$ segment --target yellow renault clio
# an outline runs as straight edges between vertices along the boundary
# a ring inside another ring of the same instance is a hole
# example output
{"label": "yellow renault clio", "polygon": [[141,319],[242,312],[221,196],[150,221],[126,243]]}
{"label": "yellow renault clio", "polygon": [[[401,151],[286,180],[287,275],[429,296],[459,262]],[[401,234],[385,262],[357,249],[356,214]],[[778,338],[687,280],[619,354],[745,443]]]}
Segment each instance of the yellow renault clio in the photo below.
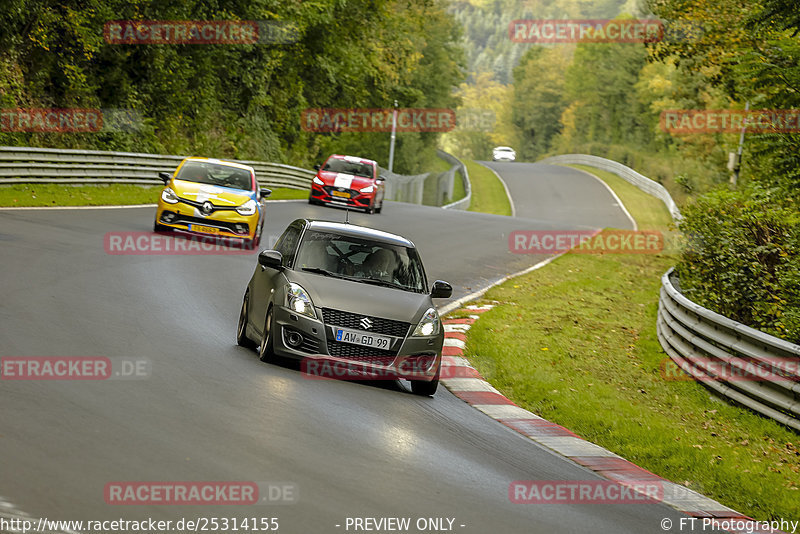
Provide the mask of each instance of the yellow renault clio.
{"label": "yellow renault clio", "polygon": [[265,211],[262,200],[271,194],[271,190],[259,187],[253,167],[237,163],[207,158],[191,157],[183,160],[173,174],[162,172],[158,175],[165,182],[158,204],[154,226],[155,232],[164,232],[176,229],[199,234],[242,239],[246,245],[254,247],[258,245],[263,229]]}

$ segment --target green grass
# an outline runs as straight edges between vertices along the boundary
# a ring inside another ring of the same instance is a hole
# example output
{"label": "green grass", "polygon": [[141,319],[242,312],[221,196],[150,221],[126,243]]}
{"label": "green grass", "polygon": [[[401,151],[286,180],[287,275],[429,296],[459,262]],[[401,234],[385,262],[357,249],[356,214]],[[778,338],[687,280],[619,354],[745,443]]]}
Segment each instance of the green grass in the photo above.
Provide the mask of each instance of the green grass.
{"label": "green grass", "polygon": [[[144,204],[153,204],[157,202],[162,186],[146,186],[119,184],[107,185],[82,185],[76,186],[52,184],[15,184],[0,186],[0,206],[7,207],[75,206],[125,205]],[[274,188],[269,200],[292,199],[306,199],[309,191],[283,188]]]}
{"label": "green grass", "polygon": [[[690,380],[665,380],[660,366],[667,358],[657,341],[655,324],[661,275],[675,262],[672,255],[566,254],[546,267],[504,283],[485,294],[485,301],[497,301],[500,305],[485,313],[469,332],[465,355],[493,385],[522,407],[555,422],[661,476],[694,489],[758,520],[800,517],[800,439],[797,434],[768,419],[714,397],[701,385]],[[664,230],[669,221],[664,205],[615,177],[593,171],[609,182],[642,228]]]}
{"label": "green grass", "polygon": [[451,167],[451,163],[446,160],[437,156],[434,160],[434,164],[430,170],[431,174],[435,173],[448,171]]}
{"label": "green grass", "polygon": [[466,195],[466,189],[464,185],[463,177],[463,173],[459,170],[454,174],[454,180],[453,195],[449,202],[454,202],[464,198]]}
{"label": "green grass", "polygon": [[[438,202],[437,195],[437,177],[442,173],[448,171],[451,167],[450,162],[436,156],[435,163],[431,168],[430,173],[424,184],[423,195],[423,204],[435,206],[443,205]],[[467,195],[463,184],[463,180],[460,173],[456,173],[454,179],[454,188],[452,198],[445,199],[445,204],[458,200]]]}
{"label": "green grass", "polygon": [[511,207],[503,185],[491,170],[471,160],[464,160],[470,178],[472,193],[469,211],[511,216]]}

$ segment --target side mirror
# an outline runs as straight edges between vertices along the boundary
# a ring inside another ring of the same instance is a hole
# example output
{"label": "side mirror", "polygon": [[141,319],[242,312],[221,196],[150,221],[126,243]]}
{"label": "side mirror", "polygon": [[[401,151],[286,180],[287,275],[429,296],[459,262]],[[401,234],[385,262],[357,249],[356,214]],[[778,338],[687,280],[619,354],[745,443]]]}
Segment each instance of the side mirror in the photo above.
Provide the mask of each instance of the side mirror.
{"label": "side mirror", "polygon": [[260,190],[259,199],[260,200],[266,198],[272,194],[272,190],[265,188],[264,188]]}
{"label": "side mirror", "polygon": [[317,164],[312,167],[316,170],[320,170],[321,166],[318,164]]}
{"label": "side mirror", "polygon": [[282,269],[282,254],[276,250],[271,249],[267,249],[260,252],[258,258],[258,263],[263,267],[268,267],[274,269]]}
{"label": "side mirror", "polygon": [[430,294],[431,298],[447,298],[451,297],[453,289],[451,285],[447,282],[440,280],[436,280],[433,284]]}
{"label": "side mirror", "polygon": [[163,181],[165,185],[168,184],[172,177],[171,173],[165,172],[158,172],[158,177]]}

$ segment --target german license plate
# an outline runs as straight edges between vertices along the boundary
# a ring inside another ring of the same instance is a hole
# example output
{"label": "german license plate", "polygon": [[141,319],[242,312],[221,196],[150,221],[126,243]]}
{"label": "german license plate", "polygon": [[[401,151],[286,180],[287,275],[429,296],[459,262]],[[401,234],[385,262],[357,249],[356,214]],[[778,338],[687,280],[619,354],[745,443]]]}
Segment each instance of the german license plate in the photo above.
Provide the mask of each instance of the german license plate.
{"label": "german license plate", "polygon": [[391,348],[393,338],[386,336],[369,333],[363,331],[340,328],[335,328],[335,337],[337,341],[371,347],[378,349],[387,350]]}
{"label": "german license plate", "polygon": [[344,198],[350,198],[350,193],[348,192],[336,191],[332,191],[332,196],[334,196]]}
{"label": "german license plate", "polygon": [[203,226],[205,225],[190,224],[188,229],[191,231],[204,233],[215,234],[219,233],[219,229],[215,227]]}

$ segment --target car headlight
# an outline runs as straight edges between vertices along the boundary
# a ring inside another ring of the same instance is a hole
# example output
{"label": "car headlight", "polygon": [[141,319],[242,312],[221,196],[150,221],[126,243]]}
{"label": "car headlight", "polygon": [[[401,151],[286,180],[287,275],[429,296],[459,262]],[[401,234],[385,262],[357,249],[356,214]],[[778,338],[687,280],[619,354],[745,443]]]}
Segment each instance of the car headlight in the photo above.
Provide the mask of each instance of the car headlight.
{"label": "car headlight", "polygon": [[313,183],[320,185],[324,185],[324,182],[317,176],[316,176],[312,179]]}
{"label": "car headlight", "polygon": [[361,189],[360,190],[361,193],[371,193],[375,190],[375,186],[374,185],[370,185]]}
{"label": "car headlight", "polygon": [[251,199],[246,202],[240,206],[236,207],[236,212],[243,216],[247,216],[255,214],[258,206],[255,200]]}
{"label": "car headlight", "polygon": [[307,292],[300,285],[293,282],[290,282],[287,287],[287,305],[292,311],[312,318],[316,318],[313,304]]}
{"label": "car headlight", "polygon": [[440,331],[440,319],[437,312],[434,308],[429,308],[425,313],[414,330],[413,336],[429,336],[438,335]]}
{"label": "car headlight", "polygon": [[179,198],[171,188],[167,187],[162,191],[161,195],[161,199],[165,202],[171,204],[175,204],[179,202]]}

